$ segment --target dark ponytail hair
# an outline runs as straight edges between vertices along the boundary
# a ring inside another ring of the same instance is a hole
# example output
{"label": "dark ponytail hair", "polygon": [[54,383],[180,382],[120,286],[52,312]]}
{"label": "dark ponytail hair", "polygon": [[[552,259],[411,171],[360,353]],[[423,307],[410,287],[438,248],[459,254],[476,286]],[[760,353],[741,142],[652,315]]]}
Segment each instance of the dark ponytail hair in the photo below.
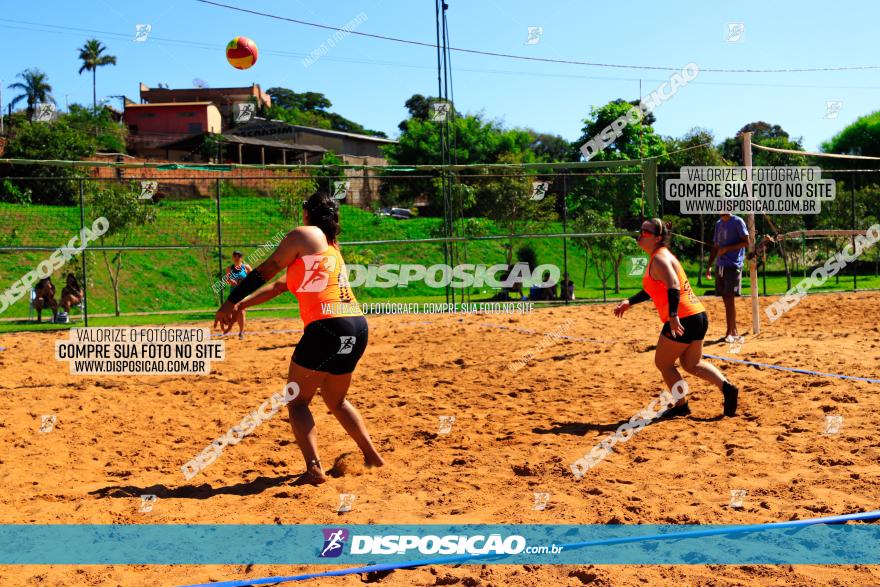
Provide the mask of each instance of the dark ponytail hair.
{"label": "dark ponytail hair", "polygon": [[670,245],[672,232],[672,224],[669,222],[665,222],[658,218],[653,218],[646,220],[652,227],[652,233],[656,236],[662,236],[659,246],[663,246],[667,247]]}
{"label": "dark ponytail hair", "polygon": [[339,207],[337,201],[330,196],[327,192],[319,191],[311,195],[308,199],[303,202],[303,209],[308,212],[309,224],[320,228],[327,238],[328,243],[333,244],[336,242],[336,238],[340,231],[339,218]]}

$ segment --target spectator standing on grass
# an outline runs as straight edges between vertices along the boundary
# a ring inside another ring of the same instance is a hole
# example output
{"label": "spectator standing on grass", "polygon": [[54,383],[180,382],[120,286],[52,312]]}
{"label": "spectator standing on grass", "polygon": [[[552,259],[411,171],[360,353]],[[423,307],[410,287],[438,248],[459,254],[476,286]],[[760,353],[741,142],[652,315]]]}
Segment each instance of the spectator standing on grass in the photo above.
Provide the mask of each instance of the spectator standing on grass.
{"label": "spectator standing on grass", "polygon": [[736,320],[735,298],[741,294],[742,271],[745,255],[745,249],[749,244],[749,234],[745,223],[740,217],[729,214],[722,214],[714,228],[713,243],[708,263],[706,277],[711,280],[713,260],[717,267],[717,279],[715,285],[716,295],[721,296],[725,306],[726,326],[726,332],[725,341],[729,343],[737,340],[739,336]]}
{"label": "spectator standing on grass", "polygon": [[[227,284],[234,288],[238,286],[247,276],[252,270],[251,266],[243,262],[243,256],[241,252],[237,250],[233,252],[233,264],[227,268],[225,279]],[[245,312],[243,309],[237,316],[237,321],[239,328],[239,338],[243,338],[243,332],[245,320]]]}

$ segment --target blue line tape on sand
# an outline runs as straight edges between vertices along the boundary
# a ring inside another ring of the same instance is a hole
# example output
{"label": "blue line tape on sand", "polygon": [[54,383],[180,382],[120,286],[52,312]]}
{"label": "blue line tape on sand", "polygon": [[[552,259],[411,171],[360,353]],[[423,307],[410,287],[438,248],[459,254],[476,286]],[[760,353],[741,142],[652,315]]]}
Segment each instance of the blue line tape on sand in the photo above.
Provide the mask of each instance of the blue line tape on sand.
{"label": "blue line tape on sand", "polygon": [[[793,528],[823,524],[840,524],[852,521],[864,521],[880,519],[880,510],[850,514],[785,522],[758,524],[673,533],[622,537],[597,540],[561,545],[564,550],[568,550],[603,545],[613,545],[646,541],[675,540],[721,535],[754,533],[767,530]],[[308,574],[250,579],[187,585],[182,587],[241,587],[298,581],[317,578],[401,569],[429,565],[447,565],[475,559],[505,558],[496,554],[488,555],[475,554],[471,555],[461,555],[409,562],[381,564]]]}
{"label": "blue line tape on sand", "polygon": [[880,383],[880,379],[874,379],[862,377],[821,372],[762,363],[724,357],[715,355],[703,354],[704,357],[719,360],[733,362],[742,364],[751,365],[782,371],[836,378],[848,380],[864,381],[870,383]]}
{"label": "blue line tape on sand", "polygon": [[[829,373],[808,370],[755,362],[731,358],[708,354],[703,354],[703,357],[724,361],[726,361],[795,373],[837,378],[847,380],[863,381],[870,383],[880,383],[880,379],[876,379],[854,376]],[[614,343],[614,340],[602,340],[572,337],[564,335],[558,335],[531,330],[508,327],[507,326],[483,323],[482,326],[504,329],[523,333],[550,336],[577,341],[583,341],[609,343]]]}

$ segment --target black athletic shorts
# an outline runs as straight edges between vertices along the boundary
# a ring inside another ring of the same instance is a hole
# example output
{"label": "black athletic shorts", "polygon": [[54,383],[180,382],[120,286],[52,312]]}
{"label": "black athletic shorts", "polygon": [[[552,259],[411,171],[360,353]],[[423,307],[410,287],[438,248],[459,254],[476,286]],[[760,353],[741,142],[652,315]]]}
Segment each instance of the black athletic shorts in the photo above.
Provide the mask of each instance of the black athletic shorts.
{"label": "black athletic shorts", "polygon": [[308,369],[325,372],[338,375],[352,373],[365,350],[368,342],[368,325],[365,316],[353,316],[322,319],[311,322],[306,328],[293,353],[293,362]]}
{"label": "black athletic shorts", "polygon": [[705,311],[700,313],[679,319],[684,330],[683,334],[672,337],[670,325],[668,321],[664,324],[661,334],[673,341],[687,344],[694,341],[703,340],[708,329],[708,318]]}
{"label": "black athletic shorts", "polygon": [[733,297],[741,296],[742,273],[742,269],[730,266],[718,266],[716,269],[715,289],[716,295],[724,297],[728,296]]}

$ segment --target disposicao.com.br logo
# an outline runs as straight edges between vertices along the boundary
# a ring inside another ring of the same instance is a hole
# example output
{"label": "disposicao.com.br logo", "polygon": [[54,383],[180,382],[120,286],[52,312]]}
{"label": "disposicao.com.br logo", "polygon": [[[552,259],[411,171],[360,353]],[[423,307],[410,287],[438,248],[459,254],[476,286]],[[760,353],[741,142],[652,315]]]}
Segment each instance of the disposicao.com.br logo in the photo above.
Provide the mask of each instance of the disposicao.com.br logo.
{"label": "disposicao.com.br logo", "polygon": [[324,539],[320,557],[335,557],[342,553],[346,542],[350,539],[349,555],[405,555],[411,553],[430,555],[479,555],[556,554],[562,551],[562,546],[528,546],[525,537],[518,535],[503,536],[499,534],[465,536],[461,535],[353,535],[349,537],[348,532],[339,528],[323,529]]}

